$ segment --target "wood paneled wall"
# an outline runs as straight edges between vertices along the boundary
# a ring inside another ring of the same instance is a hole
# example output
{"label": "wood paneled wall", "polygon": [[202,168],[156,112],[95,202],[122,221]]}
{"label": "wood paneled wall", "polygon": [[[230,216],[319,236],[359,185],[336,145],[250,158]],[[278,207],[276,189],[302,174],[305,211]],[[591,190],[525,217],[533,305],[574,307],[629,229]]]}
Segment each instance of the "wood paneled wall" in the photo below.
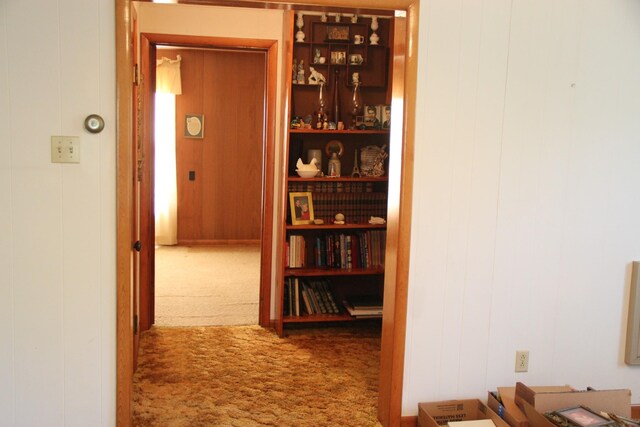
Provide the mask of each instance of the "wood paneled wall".
{"label": "wood paneled wall", "polygon": [[[181,55],[182,95],[176,96],[176,135],[178,210],[178,242],[192,244],[225,241],[260,240],[265,99],[265,77],[266,57],[265,52],[193,49],[160,49],[157,55],[175,58],[177,54]],[[204,138],[199,139],[184,137],[185,114],[204,114]],[[195,180],[189,180],[190,171],[195,172]]]}

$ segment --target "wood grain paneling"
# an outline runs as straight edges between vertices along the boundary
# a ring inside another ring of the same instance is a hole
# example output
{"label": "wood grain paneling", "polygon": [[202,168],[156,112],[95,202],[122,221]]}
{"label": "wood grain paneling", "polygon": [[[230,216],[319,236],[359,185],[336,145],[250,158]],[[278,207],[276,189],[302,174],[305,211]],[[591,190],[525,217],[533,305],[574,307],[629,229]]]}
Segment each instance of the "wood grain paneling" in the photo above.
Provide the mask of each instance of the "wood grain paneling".
{"label": "wood grain paneling", "polygon": [[[190,49],[162,49],[158,54],[174,58],[178,53],[182,58],[181,68],[183,94],[176,97],[176,142],[178,190],[178,241],[260,240],[263,148],[264,143],[265,87],[266,55],[261,51],[208,50]],[[184,138],[184,118],[187,113],[204,113],[204,139]],[[195,181],[189,181],[189,171],[195,172]]]}

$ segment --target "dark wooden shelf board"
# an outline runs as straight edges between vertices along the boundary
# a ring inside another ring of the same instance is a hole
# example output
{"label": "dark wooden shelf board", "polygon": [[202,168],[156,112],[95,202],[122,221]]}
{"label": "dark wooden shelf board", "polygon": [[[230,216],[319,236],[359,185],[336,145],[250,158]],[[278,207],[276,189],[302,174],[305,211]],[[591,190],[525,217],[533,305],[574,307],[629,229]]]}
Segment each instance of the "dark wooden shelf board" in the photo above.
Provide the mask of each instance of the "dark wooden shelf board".
{"label": "dark wooden shelf board", "polygon": [[287,225],[286,228],[288,230],[324,230],[322,231],[331,230],[339,230],[362,229],[386,229],[386,224],[350,223],[352,224],[320,224],[318,225],[314,224],[292,225]]}
{"label": "dark wooden shelf board", "polygon": [[285,268],[285,277],[309,277],[332,276],[346,276],[369,275],[377,275],[384,274],[384,268],[370,269],[355,268],[351,269],[325,268]]}
{"label": "dark wooden shelf board", "polygon": [[294,182],[388,182],[388,176],[376,177],[367,177],[353,178],[348,176],[342,177],[331,177],[333,178],[325,177],[307,178],[303,178],[296,176],[289,176],[287,181]]}
{"label": "dark wooden shelf board", "polygon": [[349,129],[341,130],[324,130],[302,129],[290,129],[289,132],[293,134],[354,134],[389,134],[389,129],[381,130],[374,129],[366,130],[347,130]]}
{"label": "dark wooden shelf board", "polygon": [[347,314],[343,314],[335,315],[337,314],[327,315],[311,315],[291,316],[287,316],[283,317],[283,323],[300,323],[323,322],[350,321],[359,320]]}

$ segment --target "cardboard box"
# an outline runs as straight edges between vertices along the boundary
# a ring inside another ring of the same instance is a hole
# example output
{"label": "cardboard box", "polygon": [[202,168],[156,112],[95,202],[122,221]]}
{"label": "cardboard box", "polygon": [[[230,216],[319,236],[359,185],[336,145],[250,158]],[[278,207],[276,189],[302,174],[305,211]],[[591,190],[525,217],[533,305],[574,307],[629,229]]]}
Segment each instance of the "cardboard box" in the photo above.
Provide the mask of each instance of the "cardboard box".
{"label": "cardboard box", "polygon": [[[516,387],[498,387],[497,392],[489,392],[487,401],[489,408],[498,414],[502,418],[512,427],[529,427],[529,423],[525,415],[515,402],[515,393]],[[556,391],[565,392],[574,390],[569,386],[537,386],[530,388],[536,392],[551,392]]]}
{"label": "cardboard box", "polygon": [[515,402],[523,411],[532,427],[557,427],[545,417],[544,413],[581,405],[589,408],[596,412],[607,412],[630,418],[631,412],[631,393],[629,389],[610,390],[567,391],[563,392],[537,392],[522,383],[516,383]]}
{"label": "cardboard box", "polygon": [[497,427],[509,427],[507,423],[478,399],[469,399],[467,400],[451,400],[447,401],[419,403],[418,425],[421,427],[436,427],[447,424],[450,421],[469,421],[491,419]]}

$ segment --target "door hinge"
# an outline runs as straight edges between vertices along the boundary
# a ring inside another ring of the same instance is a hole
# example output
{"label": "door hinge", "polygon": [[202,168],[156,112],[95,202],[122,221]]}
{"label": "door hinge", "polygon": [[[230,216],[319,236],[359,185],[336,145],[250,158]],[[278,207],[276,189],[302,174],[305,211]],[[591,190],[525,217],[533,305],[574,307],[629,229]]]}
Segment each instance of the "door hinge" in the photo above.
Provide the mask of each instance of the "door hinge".
{"label": "door hinge", "polygon": [[138,315],[134,315],[133,322],[133,333],[136,334],[138,333],[139,325],[139,319]]}
{"label": "door hinge", "polygon": [[136,86],[140,85],[139,84],[139,71],[138,64],[134,64],[133,73],[133,84]]}

